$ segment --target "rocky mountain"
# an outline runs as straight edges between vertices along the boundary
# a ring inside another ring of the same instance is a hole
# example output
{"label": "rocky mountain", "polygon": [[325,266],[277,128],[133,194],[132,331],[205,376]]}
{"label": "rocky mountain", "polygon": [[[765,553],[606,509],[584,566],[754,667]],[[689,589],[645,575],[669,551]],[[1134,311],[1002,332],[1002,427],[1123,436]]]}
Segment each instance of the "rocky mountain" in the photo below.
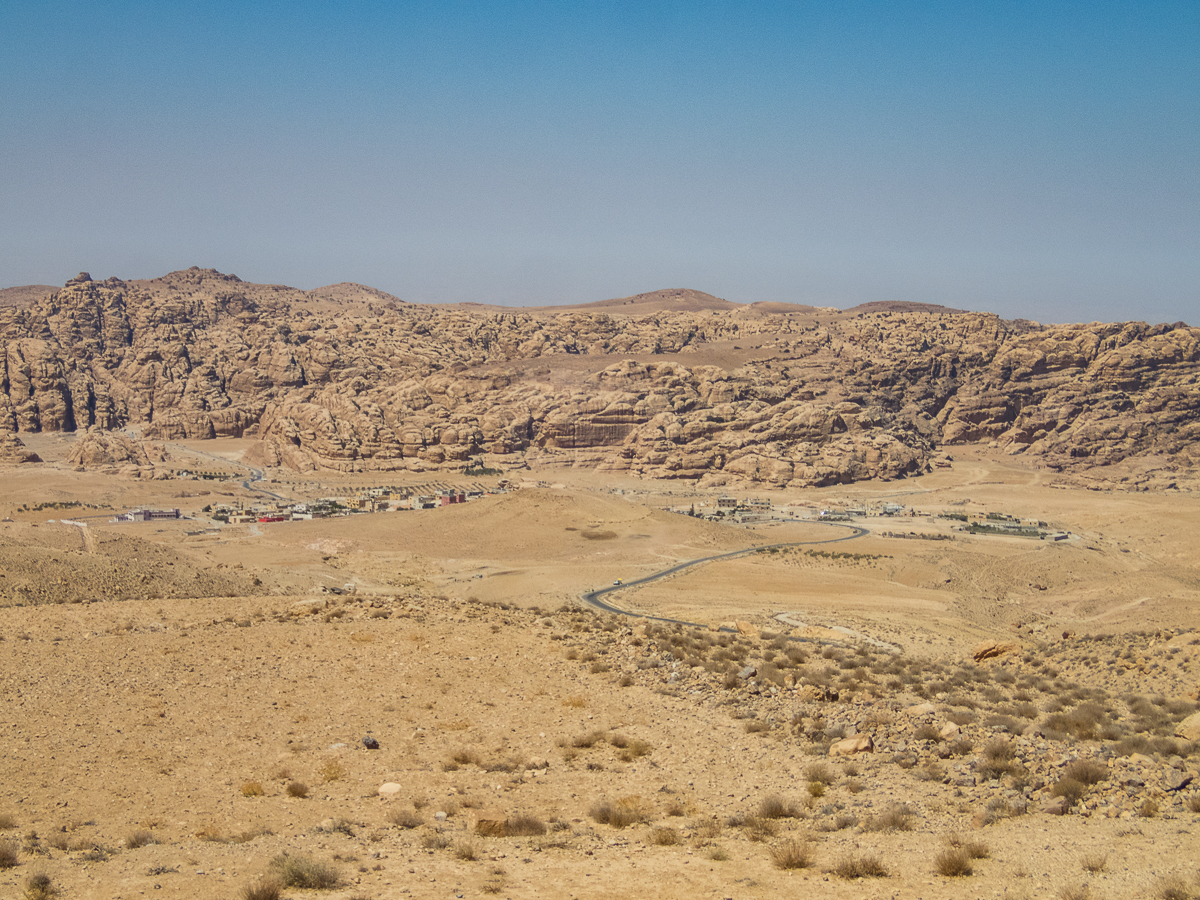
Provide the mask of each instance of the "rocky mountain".
{"label": "rocky mountain", "polygon": [[260,439],[254,454],[262,463],[300,468],[423,470],[482,464],[508,470],[526,465],[581,466],[658,478],[695,478],[705,484],[821,485],[907,476],[937,466],[954,444],[992,442],[1043,467],[1099,485],[1135,487],[1200,485],[1200,328],[1139,323],[1048,326],[913,303],[839,310],[779,304],[738,305],[692,290],[661,291],[587,306],[546,309],[413,305],[365,286],[344,283],[308,292],[196,268],[149,280],[93,280],[85,273],[37,300],[0,309],[0,429],[9,458],[19,456],[21,432],[90,430],[88,457],[142,473],[151,461],[98,435],[133,428],[150,441],[236,436]]}

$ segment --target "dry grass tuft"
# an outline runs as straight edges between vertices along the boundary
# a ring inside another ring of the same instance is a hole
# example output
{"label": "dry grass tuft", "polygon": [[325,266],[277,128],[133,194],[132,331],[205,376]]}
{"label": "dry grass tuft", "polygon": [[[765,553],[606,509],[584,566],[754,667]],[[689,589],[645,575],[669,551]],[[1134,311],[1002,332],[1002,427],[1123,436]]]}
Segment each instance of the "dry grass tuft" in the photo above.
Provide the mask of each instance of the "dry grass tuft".
{"label": "dry grass tuft", "polygon": [[597,822],[617,828],[623,828],[646,822],[650,819],[650,811],[647,804],[640,797],[630,796],[619,800],[615,803],[607,800],[603,800],[594,805],[589,811],[589,815]]}
{"label": "dry grass tuft", "polygon": [[478,859],[481,851],[477,843],[469,838],[462,839],[455,845],[454,852],[455,857],[464,861],[474,861]]}
{"label": "dry grass tuft", "polygon": [[770,795],[762,800],[759,805],[757,814],[759,818],[766,819],[799,818],[802,814],[801,809],[794,804],[788,802],[778,795]]}
{"label": "dry grass tuft", "polygon": [[1157,900],[1194,900],[1195,895],[1184,880],[1178,876],[1169,876],[1159,880],[1153,887],[1153,897]]}
{"label": "dry grass tuft", "polygon": [[650,838],[651,843],[658,846],[674,846],[680,844],[680,836],[676,829],[669,827],[659,827],[652,830]]}
{"label": "dry grass tuft", "polygon": [[318,771],[325,783],[329,783],[339,781],[347,775],[347,770],[345,766],[339,759],[332,758],[325,761],[320,767]]}
{"label": "dry grass tuft", "polygon": [[956,834],[952,834],[947,837],[947,844],[952,848],[962,849],[970,859],[984,859],[990,857],[990,850],[986,844],[981,841],[973,840],[966,840]]}
{"label": "dry grass tuft", "polygon": [[59,890],[53,883],[49,875],[44,873],[35,873],[27,878],[24,885],[23,896],[24,900],[50,900],[59,894]]}
{"label": "dry grass tuft", "polygon": [[833,869],[834,874],[845,879],[853,879],[867,877],[885,877],[889,876],[889,871],[876,854],[866,854],[861,856],[849,855],[841,858],[835,865]]}
{"label": "dry grass tuft", "polygon": [[809,868],[813,863],[814,854],[811,841],[803,839],[791,838],[774,845],[770,850],[770,856],[773,864],[780,869],[789,870]]}
{"label": "dry grass tuft", "polygon": [[342,882],[341,874],[332,866],[307,856],[295,856],[285,853],[273,858],[269,864],[283,886],[310,889],[329,890],[340,886]]}
{"label": "dry grass tuft", "polygon": [[244,782],[240,789],[243,796],[252,797],[263,796],[265,792],[261,783],[256,781]]}
{"label": "dry grass tuft", "polygon": [[150,831],[142,829],[137,829],[127,835],[125,841],[127,848],[134,849],[157,843],[157,839]]}
{"label": "dry grass tuft", "polygon": [[974,874],[970,856],[962,847],[951,847],[939,853],[935,859],[935,870],[938,874],[948,877],[964,877]]}
{"label": "dry grass tuft", "polygon": [[307,785],[302,782],[296,781],[292,781],[287,784],[285,791],[288,796],[295,798],[307,798],[309,794],[309,789]]}
{"label": "dry grass tuft", "polygon": [[414,810],[406,810],[400,809],[392,811],[388,814],[387,818],[390,823],[404,829],[413,829],[419,827],[424,824],[424,817]]}
{"label": "dry grass tuft", "polygon": [[563,699],[561,704],[565,707],[574,708],[586,708],[589,702],[582,696],[574,695]]}
{"label": "dry grass tuft", "polygon": [[19,862],[20,847],[15,841],[0,841],[0,869],[7,869],[17,866]]}
{"label": "dry grass tuft", "polygon": [[904,803],[897,803],[890,806],[879,815],[868,819],[863,826],[863,831],[874,832],[898,830],[907,831],[912,829],[912,823],[915,813],[909,805]]}
{"label": "dry grass tuft", "polygon": [[239,900],[282,900],[282,886],[278,880],[270,877],[266,877],[243,887],[239,893]]}
{"label": "dry grass tuft", "polygon": [[1084,854],[1081,860],[1082,868],[1086,871],[1093,874],[1103,872],[1106,867],[1108,859],[1107,854],[1096,852]]}

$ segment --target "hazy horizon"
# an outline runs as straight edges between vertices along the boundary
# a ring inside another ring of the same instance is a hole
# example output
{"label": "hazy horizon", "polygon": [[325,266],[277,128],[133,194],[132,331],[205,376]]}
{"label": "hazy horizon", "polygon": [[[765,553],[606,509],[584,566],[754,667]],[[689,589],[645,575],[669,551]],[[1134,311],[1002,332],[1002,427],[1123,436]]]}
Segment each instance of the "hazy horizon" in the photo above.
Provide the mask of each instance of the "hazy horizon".
{"label": "hazy horizon", "polygon": [[6,139],[0,146],[0,285],[61,284],[82,269],[98,277],[151,278],[194,265],[236,274],[247,281],[312,287],[352,280],[418,303],[472,302],[530,306],[587,303],[671,287],[689,287],[737,302],[775,301],[844,308],[875,301],[925,302],[1047,322],[1110,320],[1197,321],[1200,296],[1200,6],[1190,2],[1004,5],[995,8],[928,2],[901,9],[889,4],[568,3],[433,4],[199,3],[10,4],[0,11],[0,124]]}

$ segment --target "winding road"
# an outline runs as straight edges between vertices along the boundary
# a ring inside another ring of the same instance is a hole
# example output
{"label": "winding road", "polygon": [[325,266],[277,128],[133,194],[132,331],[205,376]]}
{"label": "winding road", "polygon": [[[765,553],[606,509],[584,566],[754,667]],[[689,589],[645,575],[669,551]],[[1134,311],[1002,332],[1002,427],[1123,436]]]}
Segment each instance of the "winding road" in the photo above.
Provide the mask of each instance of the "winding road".
{"label": "winding road", "polygon": [[[692,627],[708,627],[676,619],[642,614],[628,611],[605,602],[601,597],[629,588],[638,587],[661,579],[693,566],[709,562],[729,559],[764,550],[837,543],[859,538],[868,534],[867,530],[857,526],[826,522],[821,524],[833,527],[850,529],[852,533],[841,537],[826,540],[790,542],[756,546],[679,563],[667,569],[635,580],[598,589],[584,593],[581,597],[585,604],[599,611],[662,622],[686,625]],[[728,627],[721,627],[720,631],[730,632],[736,630]]]}

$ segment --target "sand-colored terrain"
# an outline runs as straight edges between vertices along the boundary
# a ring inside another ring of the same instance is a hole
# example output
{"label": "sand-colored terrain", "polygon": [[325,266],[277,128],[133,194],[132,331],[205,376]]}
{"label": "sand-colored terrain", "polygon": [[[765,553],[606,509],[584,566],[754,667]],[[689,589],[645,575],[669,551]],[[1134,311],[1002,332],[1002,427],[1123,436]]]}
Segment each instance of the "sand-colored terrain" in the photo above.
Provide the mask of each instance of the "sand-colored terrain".
{"label": "sand-colored terrain", "polygon": [[[239,897],[283,855],[312,858],[337,872],[339,886],[317,892],[285,887],[286,897],[777,897],[1153,897],[1172,877],[1193,892],[1200,856],[1200,768],[1193,744],[1174,733],[1197,706],[1200,500],[1185,492],[1115,493],[1067,487],[983,445],[959,449],[951,466],[903,482],[763,493],[794,516],[778,524],[730,525],[666,511],[715,503],[718,492],[587,471],[522,472],[528,487],[441,509],[294,522],[219,525],[202,508],[275,496],[303,500],[430,478],[420,473],[302,473],[259,467],[242,458],[253,441],[178,442],[167,448],[175,460],[226,462],[236,480],[140,480],[73,470],[69,436],[41,435],[29,443],[47,462],[5,470],[0,522],[0,838],[17,865],[0,869],[0,896],[19,896],[30,876],[45,872],[68,898]],[[597,613],[579,599],[586,590],[659,572],[681,561],[777,543],[795,546],[703,564],[603,598],[623,609],[697,623],[695,628]],[[1063,542],[961,532],[943,512],[1012,514],[1070,534]],[[820,511],[889,501],[904,514],[855,520],[869,534],[831,544],[849,530],[817,521]],[[986,848],[968,877],[937,873],[951,840]],[[1054,815],[1065,777],[1081,759],[1104,775]],[[140,505],[181,509],[183,520],[111,523],[112,515]],[[886,877],[842,878],[839,863],[876,856]],[[781,869],[772,861],[793,841],[812,855],[808,868]],[[839,740],[870,735],[873,750],[834,756]],[[625,828],[605,823],[604,800],[636,821]],[[523,815],[545,833],[502,836]],[[998,657],[976,664],[971,653],[989,642]]]}

